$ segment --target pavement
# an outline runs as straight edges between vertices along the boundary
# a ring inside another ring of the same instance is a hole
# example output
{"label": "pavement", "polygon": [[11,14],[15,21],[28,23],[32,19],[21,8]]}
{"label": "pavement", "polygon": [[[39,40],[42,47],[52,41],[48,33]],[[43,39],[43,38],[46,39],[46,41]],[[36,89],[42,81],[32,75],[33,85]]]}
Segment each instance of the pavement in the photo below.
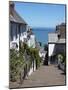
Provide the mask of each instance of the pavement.
{"label": "pavement", "polygon": [[66,83],[65,78],[65,74],[64,76],[63,71],[62,71],[57,68],[58,67],[54,65],[44,66],[42,65],[39,69],[35,71],[25,80],[24,81],[22,84],[16,84],[18,83],[13,84],[15,83],[10,83],[10,88],[19,88],[32,87],[36,87],[45,86],[43,87],[48,86],[56,86],[61,85],[59,86],[67,84]]}

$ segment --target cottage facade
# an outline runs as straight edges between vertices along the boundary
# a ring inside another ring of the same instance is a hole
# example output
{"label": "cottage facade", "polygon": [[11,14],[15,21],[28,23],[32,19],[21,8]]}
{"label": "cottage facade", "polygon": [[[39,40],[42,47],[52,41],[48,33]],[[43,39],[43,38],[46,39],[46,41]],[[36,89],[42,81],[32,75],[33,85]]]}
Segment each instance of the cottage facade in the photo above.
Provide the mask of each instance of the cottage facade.
{"label": "cottage facade", "polygon": [[13,49],[19,50],[19,43],[20,39],[22,41],[24,41],[23,38],[24,36],[23,31],[24,33],[27,29],[27,23],[23,20],[25,19],[22,19],[16,11],[14,7],[14,3],[12,2],[10,2],[10,6],[9,10],[10,10],[9,16],[9,20],[10,26],[9,27],[10,29],[9,34],[10,32],[9,38],[10,36],[10,49],[15,48]]}
{"label": "cottage facade", "polygon": [[[23,44],[24,41],[30,48],[35,48],[36,47],[35,44],[35,35],[33,34],[31,29],[24,20],[24,19],[20,17],[18,13],[16,12],[14,3],[10,1],[9,8],[9,13],[10,11],[9,16],[9,37],[10,45],[10,49],[14,49],[19,51],[19,46],[20,42],[19,44],[20,40]],[[32,61],[32,64],[28,73],[26,74],[31,75],[32,72],[36,70],[36,64],[35,59],[33,63]],[[27,54],[28,53],[24,53],[27,55],[23,55],[26,57],[26,61],[28,56]],[[26,63],[25,68],[27,65]],[[27,67],[26,70],[27,72]]]}
{"label": "cottage facade", "polygon": [[48,48],[50,49],[48,49],[49,63],[55,63],[55,57],[54,56],[60,53],[62,53],[66,54],[66,47],[65,49],[66,45],[66,38],[65,33],[66,31],[65,26],[66,28],[65,24],[62,24],[56,27],[56,32],[52,33],[49,33],[48,36]]}

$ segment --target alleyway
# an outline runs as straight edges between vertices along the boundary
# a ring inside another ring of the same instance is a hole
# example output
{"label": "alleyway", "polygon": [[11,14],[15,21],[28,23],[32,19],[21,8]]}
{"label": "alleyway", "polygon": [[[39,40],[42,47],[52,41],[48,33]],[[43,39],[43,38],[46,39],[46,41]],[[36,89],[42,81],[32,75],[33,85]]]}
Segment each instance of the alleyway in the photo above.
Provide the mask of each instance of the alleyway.
{"label": "alleyway", "polygon": [[61,74],[64,73],[60,70],[58,70],[58,68],[56,66],[52,65],[48,66],[41,66],[38,70],[33,73],[32,74],[28,79],[24,81],[24,82],[21,86],[21,87],[25,87],[38,86],[45,86],[58,85],[65,85],[65,75]]}
{"label": "alleyway", "polygon": [[[37,70],[31,74],[32,75],[27,78],[29,79],[24,80],[23,84],[22,85],[18,85],[18,87],[31,87],[34,86],[32,87],[39,86],[45,86],[58,85],[65,85],[65,75],[63,75],[63,72],[56,67],[57,66],[51,65],[49,66],[42,66]],[[14,86],[15,86],[15,85],[14,84]]]}

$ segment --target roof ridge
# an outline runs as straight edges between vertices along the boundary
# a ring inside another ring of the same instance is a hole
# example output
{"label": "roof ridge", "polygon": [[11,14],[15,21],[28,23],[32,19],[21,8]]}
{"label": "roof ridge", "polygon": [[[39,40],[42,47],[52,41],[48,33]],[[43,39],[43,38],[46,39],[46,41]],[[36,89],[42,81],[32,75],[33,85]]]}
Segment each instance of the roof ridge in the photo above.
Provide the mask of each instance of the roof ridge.
{"label": "roof ridge", "polygon": [[25,24],[27,24],[24,19],[20,16],[16,10],[14,8],[14,11],[21,20],[24,21]]}

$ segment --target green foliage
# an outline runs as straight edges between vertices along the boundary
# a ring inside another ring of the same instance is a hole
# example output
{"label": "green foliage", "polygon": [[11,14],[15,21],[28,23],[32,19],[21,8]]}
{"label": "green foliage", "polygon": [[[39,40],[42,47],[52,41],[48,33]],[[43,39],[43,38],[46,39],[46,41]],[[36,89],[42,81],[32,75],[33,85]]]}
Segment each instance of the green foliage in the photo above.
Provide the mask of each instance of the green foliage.
{"label": "green foliage", "polygon": [[[20,41],[19,47],[19,51],[13,50],[15,49],[10,50],[10,80],[12,81],[16,81],[20,76],[21,70],[26,66],[23,66],[27,64],[27,71],[29,71],[32,64],[32,62],[34,59],[36,63],[36,67],[37,69],[40,65],[40,62],[41,60],[39,56],[39,52],[38,54],[39,50],[36,48],[30,48],[26,45],[28,44],[23,43],[22,45]],[[25,52],[27,55],[27,57],[30,56],[29,59],[30,60],[24,60],[23,58]]]}
{"label": "green foliage", "polygon": [[59,58],[61,62],[62,63],[66,63],[66,57],[64,53],[59,53],[57,56],[57,58]]}
{"label": "green foliage", "polygon": [[57,57],[60,58],[60,62],[64,65],[64,71],[66,74],[66,55],[64,53],[61,53],[57,54]]}
{"label": "green foliage", "polygon": [[12,81],[16,81],[19,76],[20,71],[20,67],[21,69],[24,62],[23,57],[20,53],[19,55],[19,52],[16,51],[12,49],[11,51],[10,49],[10,80]]}
{"label": "green foliage", "polygon": [[27,55],[30,55],[31,57],[31,63],[33,59],[34,61],[35,59],[36,64],[36,68],[38,68],[40,65],[41,60],[39,56],[39,50],[36,48],[29,48],[27,44],[23,43],[24,50],[26,50]]}
{"label": "green foliage", "polygon": [[39,53],[37,52],[39,52],[37,48],[30,48],[30,52],[33,59],[34,59],[36,63],[36,67],[37,69],[40,65],[41,60],[39,56]]}
{"label": "green foliage", "polygon": [[29,48],[27,44],[24,43],[23,46],[26,51],[27,55],[30,55],[31,57],[31,61],[32,59],[35,60],[36,64],[36,68],[38,68],[40,65],[41,60],[39,56],[39,50],[36,48]]}

